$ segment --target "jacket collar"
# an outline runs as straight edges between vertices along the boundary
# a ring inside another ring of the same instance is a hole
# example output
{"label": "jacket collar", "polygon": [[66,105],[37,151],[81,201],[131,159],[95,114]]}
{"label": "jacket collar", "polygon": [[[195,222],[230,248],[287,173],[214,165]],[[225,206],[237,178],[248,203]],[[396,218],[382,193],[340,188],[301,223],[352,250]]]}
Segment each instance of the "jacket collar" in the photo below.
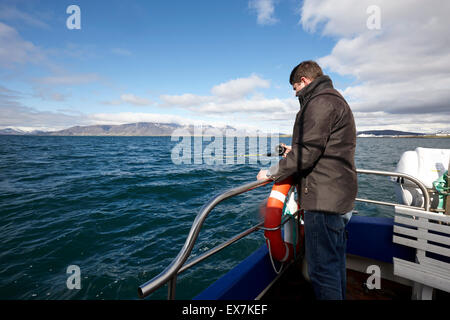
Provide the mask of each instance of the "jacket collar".
{"label": "jacket collar", "polygon": [[315,94],[325,89],[329,88],[333,88],[332,80],[326,75],[322,75],[314,80],[307,86],[298,92],[297,94],[301,107],[304,107],[309,101],[313,94]]}

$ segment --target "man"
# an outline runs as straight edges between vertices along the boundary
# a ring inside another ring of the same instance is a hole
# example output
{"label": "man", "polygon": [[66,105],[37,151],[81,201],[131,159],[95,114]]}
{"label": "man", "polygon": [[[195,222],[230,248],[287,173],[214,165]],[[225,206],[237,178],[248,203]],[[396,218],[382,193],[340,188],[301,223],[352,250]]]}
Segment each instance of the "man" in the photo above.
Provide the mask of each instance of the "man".
{"label": "man", "polygon": [[345,227],[351,215],[357,191],[357,181],[354,157],[356,142],[356,131],[352,112],[344,98],[333,87],[331,79],[323,73],[319,65],[313,61],[304,61],[293,69],[290,76],[290,82],[299,100],[301,108],[297,114],[293,130],[292,145],[282,159],[268,170],[261,170],[257,175],[258,180],[270,178],[277,182],[293,175],[297,189],[300,208],[304,209],[305,251],[309,276],[317,299],[331,299],[336,300],[345,299],[346,283],[346,240]]}

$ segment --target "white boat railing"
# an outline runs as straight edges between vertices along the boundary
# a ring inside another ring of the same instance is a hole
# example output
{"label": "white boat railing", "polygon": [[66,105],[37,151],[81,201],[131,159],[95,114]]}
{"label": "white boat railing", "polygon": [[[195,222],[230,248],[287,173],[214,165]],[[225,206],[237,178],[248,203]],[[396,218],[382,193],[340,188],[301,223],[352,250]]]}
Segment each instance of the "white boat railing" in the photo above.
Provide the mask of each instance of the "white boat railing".
{"label": "white boat railing", "polygon": [[[225,242],[215,247],[198,257],[185,264],[191,253],[200,232],[202,226],[209,213],[221,202],[232,197],[268,184],[273,181],[269,179],[261,181],[254,181],[235,188],[230,189],[216,196],[203,206],[194,220],[188,235],[182,248],[172,262],[160,274],[138,287],[138,295],[141,299],[146,297],[168,282],[168,299],[171,300],[175,299],[176,283],[179,274],[216,253],[248,235],[258,230],[265,230],[262,222],[248,229]],[[424,197],[424,208],[416,207],[374,200],[355,198],[356,201],[389,206],[399,206],[424,210],[428,211],[430,207],[430,197],[424,184],[419,180],[413,177],[403,173],[373,170],[357,169],[357,173],[364,174],[370,174],[399,177],[412,181],[420,188]],[[277,227],[272,230],[280,228],[282,224],[289,220],[285,220]]]}

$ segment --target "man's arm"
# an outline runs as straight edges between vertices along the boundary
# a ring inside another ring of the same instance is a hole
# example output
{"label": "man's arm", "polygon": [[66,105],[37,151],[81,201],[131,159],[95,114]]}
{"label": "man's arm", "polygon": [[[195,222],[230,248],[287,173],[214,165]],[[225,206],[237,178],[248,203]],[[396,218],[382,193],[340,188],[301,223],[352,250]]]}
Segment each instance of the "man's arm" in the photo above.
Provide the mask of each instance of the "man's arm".
{"label": "man's arm", "polygon": [[327,142],[329,138],[334,117],[334,109],[330,103],[325,101],[320,97],[316,97],[296,119],[294,126],[296,141],[292,141],[292,148],[285,158],[281,159],[278,164],[271,167],[268,172],[268,176],[275,181],[280,181],[296,173],[310,169],[324,152]]}

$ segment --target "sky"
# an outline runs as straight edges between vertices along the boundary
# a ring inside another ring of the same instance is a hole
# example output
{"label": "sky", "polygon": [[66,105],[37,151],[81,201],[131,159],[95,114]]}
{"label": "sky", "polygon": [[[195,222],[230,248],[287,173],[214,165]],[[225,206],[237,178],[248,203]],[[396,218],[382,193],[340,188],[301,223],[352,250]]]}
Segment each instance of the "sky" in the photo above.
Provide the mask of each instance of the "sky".
{"label": "sky", "polygon": [[[358,131],[388,129],[429,133],[450,130],[450,18],[450,2],[443,0],[422,1],[416,0],[353,0],[273,0],[181,1],[145,0],[109,1],[101,0],[75,1],[0,0],[0,128],[14,128],[24,130],[58,130],[78,125],[115,124],[151,122],[222,126],[229,125],[239,128],[252,128],[290,133],[300,105],[289,83],[290,71],[303,60],[316,60],[331,78],[335,87],[344,95],[353,111]],[[79,6],[79,20],[74,20],[74,11],[67,9],[72,5]],[[77,21],[80,28],[68,28]]]}

